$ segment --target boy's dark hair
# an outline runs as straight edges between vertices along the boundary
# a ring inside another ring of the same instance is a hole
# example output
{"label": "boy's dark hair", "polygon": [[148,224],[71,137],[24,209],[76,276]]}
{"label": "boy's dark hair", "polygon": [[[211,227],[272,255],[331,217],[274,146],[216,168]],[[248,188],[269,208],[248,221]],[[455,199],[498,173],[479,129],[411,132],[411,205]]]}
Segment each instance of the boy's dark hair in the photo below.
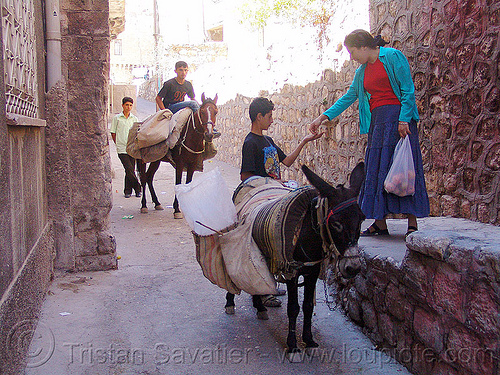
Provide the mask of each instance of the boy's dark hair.
{"label": "boy's dark hair", "polygon": [[357,47],[355,48],[367,47],[375,50],[378,46],[383,46],[389,44],[379,35],[373,37],[367,30],[357,29],[352,32],[346,36],[344,41],[344,45],[348,47]]}
{"label": "boy's dark hair", "polygon": [[263,115],[264,116],[268,113],[272,111],[274,109],[274,105],[273,102],[266,98],[262,97],[258,97],[254,99],[253,99],[249,107],[249,115],[252,123],[256,120],[257,116],[259,113]]}
{"label": "boy's dark hair", "polygon": [[132,105],[134,101],[133,100],[131,97],[123,97],[122,101],[122,105],[128,102],[132,103]]}
{"label": "boy's dark hair", "polygon": [[188,68],[188,64],[184,61],[180,61],[176,62],[175,66],[175,70],[176,70],[181,67],[183,67]]}

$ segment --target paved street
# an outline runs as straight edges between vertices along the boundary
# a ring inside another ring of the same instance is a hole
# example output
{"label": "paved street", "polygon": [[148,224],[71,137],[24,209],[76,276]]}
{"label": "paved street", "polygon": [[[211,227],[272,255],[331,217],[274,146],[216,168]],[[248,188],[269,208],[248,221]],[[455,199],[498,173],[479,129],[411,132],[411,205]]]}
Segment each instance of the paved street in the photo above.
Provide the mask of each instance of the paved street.
{"label": "paved street", "polygon": [[[317,304],[313,321],[313,333],[320,346],[315,357],[299,357],[299,363],[290,363],[284,356],[287,327],[286,296],[282,298],[284,307],[269,309],[269,321],[258,321],[249,295],[243,294],[236,297],[237,311],[232,317],[224,313],[224,291],[205,279],[195,257],[195,247],[189,228],[184,220],[174,220],[172,212],[174,178],[173,167],[163,162],[155,179],[155,186],[160,200],[166,209],[162,211],[154,211],[148,194],[149,214],[139,214],[140,203],[138,198],[125,199],[123,195],[123,170],[112,145],[112,164],[115,174],[113,181],[114,204],[111,214],[111,228],[117,240],[117,253],[121,257],[118,270],[101,272],[57,273],[44,304],[39,326],[32,344],[26,375],[185,374],[366,374],[372,375],[409,374],[407,370],[382,353],[374,349],[372,343],[340,311],[330,311],[326,304],[323,284],[319,281],[317,289]],[[231,190],[239,184],[238,169],[215,160],[205,163],[206,170],[218,167]],[[404,243],[399,238],[397,245],[398,253],[404,251]]]}

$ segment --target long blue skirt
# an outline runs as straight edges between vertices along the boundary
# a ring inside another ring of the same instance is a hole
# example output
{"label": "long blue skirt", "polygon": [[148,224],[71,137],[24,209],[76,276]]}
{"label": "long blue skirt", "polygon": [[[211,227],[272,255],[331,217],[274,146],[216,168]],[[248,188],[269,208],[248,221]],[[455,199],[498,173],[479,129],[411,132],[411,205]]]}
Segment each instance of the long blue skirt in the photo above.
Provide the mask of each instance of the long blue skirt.
{"label": "long blue skirt", "polygon": [[400,197],[391,193],[387,193],[384,188],[384,181],[390,168],[393,154],[400,137],[398,131],[400,105],[386,105],[373,109],[372,114],[365,159],[366,176],[359,198],[361,208],[366,217],[370,219],[384,219],[387,214],[412,214],[418,217],[425,217],[429,215],[429,201],[425,184],[422,159],[418,136],[417,124],[415,120],[410,121],[410,139],[416,175],[415,180],[415,194],[412,196]]}

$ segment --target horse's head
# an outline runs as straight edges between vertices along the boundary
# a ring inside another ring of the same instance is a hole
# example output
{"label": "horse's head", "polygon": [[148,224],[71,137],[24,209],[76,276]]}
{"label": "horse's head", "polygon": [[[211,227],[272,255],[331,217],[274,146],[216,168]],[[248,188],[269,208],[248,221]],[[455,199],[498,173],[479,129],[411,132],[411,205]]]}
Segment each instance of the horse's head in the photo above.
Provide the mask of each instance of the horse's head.
{"label": "horse's head", "polygon": [[217,93],[214,99],[206,98],[203,92],[201,96],[202,103],[198,112],[199,119],[200,124],[203,129],[202,131],[204,135],[206,141],[212,141],[214,134],[213,130],[216,122],[216,118],[218,111],[216,103],[217,103],[218,96]]}
{"label": "horse's head", "polygon": [[302,170],[310,182],[319,192],[321,198],[326,198],[323,202],[327,203],[327,208],[325,209],[323,222],[318,224],[323,225],[326,233],[327,233],[322,240],[328,242],[330,235],[339,254],[339,269],[343,276],[349,278],[354,276],[359,272],[361,265],[357,244],[360,234],[362,222],[365,218],[357,202],[357,197],[360,191],[365,175],[363,161],[356,166],[352,172],[349,180],[350,184],[349,189],[341,185],[333,187],[313,172],[305,165],[302,166]]}

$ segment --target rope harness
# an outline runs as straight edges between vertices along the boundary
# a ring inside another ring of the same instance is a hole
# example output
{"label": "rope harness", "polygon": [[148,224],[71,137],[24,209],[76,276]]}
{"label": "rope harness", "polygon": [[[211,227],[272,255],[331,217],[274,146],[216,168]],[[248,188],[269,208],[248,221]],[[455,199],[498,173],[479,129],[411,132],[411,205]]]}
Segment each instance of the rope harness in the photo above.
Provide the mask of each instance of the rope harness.
{"label": "rope harness", "polygon": [[[323,261],[329,261],[331,257],[333,263],[335,264],[335,268],[337,268],[340,254],[334,242],[332,234],[330,230],[329,221],[332,216],[357,203],[357,198],[355,197],[342,202],[329,210],[328,207],[328,199],[325,197],[320,197],[318,200],[316,205],[317,219],[318,224],[322,241],[323,253],[323,259],[315,263]],[[345,256],[342,258],[355,258],[360,256],[358,254],[353,256]],[[355,245],[353,244],[349,244],[348,246]]]}
{"label": "rope harness", "polygon": [[[329,221],[332,216],[345,209],[357,203],[357,198],[352,198],[342,202],[334,207],[330,210],[328,210],[328,198],[319,198],[316,206],[318,223],[322,240],[323,250],[323,259],[316,263],[324,261],[328,264],[330,256],[334,265],[335,273],[339,273],[338,265],[340,254],[334,242],[329,226]],[[336,309],[335,301],[330,301],[328,297],[326,278],[323,281],[325,297],[325,302],[331,312]],[[354,255],[352,256],[345,256],[342,258],[356,258],[361,255]],[[327,267],[327,264],[322,265]]]}
{"label": "rope harness", "polygon": [[[180,143],[182,147],[183,147],[189,152],[195,154],[201,154],[205,152],[205,142],[203,142],[203,149],[200,151],[195,151],[185,145],[185,141],[187,136],[188,130],[188,123],[191,122],[194,131],[199,134],[203,135],[206,133],[200,131],[196,128],[196,124],[194,118],[194,113],[191,114],[185,127],[186,130],[184,134],[183,138]],[[212,129],[214,126],[214,122],[210,120],[210,111],[207,111],[208,115],[208,121],[205,123],[202,121],[200,113],[202,112],[202,108],[209,104],[213,104],[215,107],[215,102],[210,99],[203,103],[200,109],[196,112],[200,123],[203,127],[206,125],[212,125]]]}
{"label": "rope harness", "polygon": [[[196,129],[196,125],[194,120],[194,116],[195,115],[191,114],[188,120],[188,124],[186,126],[186,130],[184,134],[183,138],[181,142],[181,146],[185,148],[188,152],[195,154],[201,154],[205,152],[205,143],[203,143],[203,149],[200,151],[195,151],[185,145],[185,141],[187,136],[188,130],[187,128],[189,123],[191,123],[193,127],[194,131],[200,134],[203,134]],[[198,116],[200,120],[200,124],[201,122],[201,118],[199,112],[201,111],[198,111]]]}

